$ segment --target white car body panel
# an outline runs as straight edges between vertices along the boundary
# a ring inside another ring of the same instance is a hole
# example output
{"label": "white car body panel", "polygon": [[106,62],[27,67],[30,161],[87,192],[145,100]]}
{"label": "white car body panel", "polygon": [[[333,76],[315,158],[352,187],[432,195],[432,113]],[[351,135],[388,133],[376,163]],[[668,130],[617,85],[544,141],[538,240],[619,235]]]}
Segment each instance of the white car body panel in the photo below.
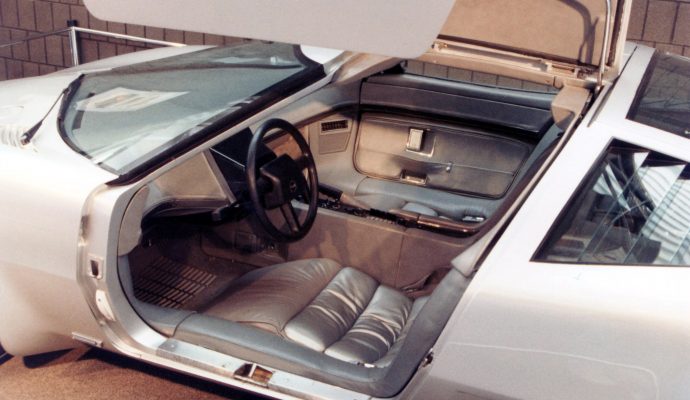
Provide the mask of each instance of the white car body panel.
{"label": "white car body panel", "polygon": [[[434,361],[420,371],[399,398],[451,398],[552,399],[555,392],[565,399],[608,399],[620,397],[639,399],[683,399],[690,390],[690,380],[682,355],[690,350],[688,312],[690,305],[690,271],[686,268],[574,265],[531,262],[532,256],[581,181],[613,138],[622,139],[690,162],[690,140],[624,119],[653,50],[639,46],[615,87],[607,86],[566,146],[487,257],[434,348]],[[13,354],[31,354],[72,345],[72,335],[146,361],[258,393],[282,397],[343,398],[368,398],[363,395],[276,370],[268,389],[231,378],[231,373],[246,361],[187,344],[156,352],[167,339],[152,329],[134,312],[123,292],[117,276],[117,236],[129,199],[144,185],[242,129],[255,125],[270,116],[290,114],[289,106],[332,81],[340,61],[340,51],[312,49],[307,52],[316,60],[331,63],[326,78],[260,113],[162,167],[132,185],[115,187],[103,185],[115,177],[74,152],[61,139],[53,122],[42,126],[29,149],[0,145],[0,160],[13,167],[0,170],[0,181],[8,196],[3,196],[0,207],[13,212],[0,215],[0,304],[13,304],[2,313],[16,324],[0,324],[0,342]],[[31,104],[27,114],[7,113],[6,123],[32,125],[44,115],[65,86],[82,71],[102,69],[194,50],[190,47],[158,50],[95,63],[48,77],[3,84],[0,99],[0,110]],[[96,290],[103,290],[114,318],[108,318],[96,304]],[[26,84],[43,85],[36,95],[18,100]],[[100,277],[88,277],[91,260],[102,260]],[[57,109],[52,109],[46,121],[56,121]],[[310,110],[316,115],[322,105],[315,101]],[[371,57],[374,63],[390,61]]]}
{"label": "white car body panel", "polygon": [[[36,149],[0,145],[0,157],[5,168],[0,169],[0,179],[5,195],[0,201],[0,208],[11,211],[0,215],[0,241],[3,245],[0,254],[0,303],[12,305],[3,309],[3,316],[14,323],[0,325],[0,336],[4,348],[14,354],[33,354],[73,345],[71,338],[73,331],[95,336],[100,330],[89,309],[85,306],[75,271],[82,218],[82,210],[91,191],[115,177],[111,174],[100,169],[67,147],[61,140],[54,125],[45,124],[38,132],[35,143]],[[55,109],[50,116],[54,121],[57,113]]]}
{"label": "white car body panel", "polygon": [[[71,73],[59,76],[31,78],[27,80],[2,82],[0,94],[0,144],[18,145],[18,138],[26,131],[32,127],[46,115],[67,85],[76,78],[79,74]],[[27,92],[26,87],[27,82],[34,82],[36,86],[34,90]]]}
{"label": "white car body panel", "polygon": [[267,40],[407,58],[415,58],[427,50],[436,37],[446,19],[453,4],[454,0],[432,0],[421,2],[414,0],[381,0],[373,1],[351,0],[332,1],[310,0],[295,1],[275,0],[257,0],[250,3],[240,0],[151,0],[144,2],[133,0],[112,1],[108,0],[85,0],[86,7],[97,17],[105,20],[255,39]]}
{"label": "white car body panel", "polygon": [[690,305],[690,270],[681,267],[561,264],[530,261],[567,202],[613,138],[622,139],[690,162],[690,143],[687,139],[624,119],[653,50],[648,48],[638,48],[625,72],[608,97],[600,96],[599,103],[606,101],[606,107],[592,120],[597,103],[504,233],[481,267],[435,347],[435,361],[412,395],[445,398],[452,394],[465,393],[467,398],[552,399],[556,393],[560,399],[685,399],[690,388],[687,364],[681,355],[690,352],[688,309]]}

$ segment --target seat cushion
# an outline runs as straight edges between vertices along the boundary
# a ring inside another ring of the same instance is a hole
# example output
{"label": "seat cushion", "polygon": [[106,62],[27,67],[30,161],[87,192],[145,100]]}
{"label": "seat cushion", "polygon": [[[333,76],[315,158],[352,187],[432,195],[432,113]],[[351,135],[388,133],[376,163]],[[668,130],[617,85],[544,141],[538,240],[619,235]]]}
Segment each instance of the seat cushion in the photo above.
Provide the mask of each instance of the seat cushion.
{"label": "seat cushion", "polygon": [[326,354],[342,360],[357,360],[361,362],[373,363],[386,355],[389,350],[400,336],[409,318],[412,307],[412,302],[400,292],[385,286],[379,286],[372,297],[368,305],[350,329],[346,331],[344,335],[325,350]]}
{"label": "seat cushion", "polygon": [[332,260],[322,259],[296,261],[260,269],[250,272],[234,283],[221,300],[206,310],[203,314],[253,326],[270,332],[340,360],[357,363],[373,363],[385,357],[412,321],[414,302],[398,290],[382,285],[366,274],[352,268],[344,268]]}
{"label": "seat cushion", "polygon": [[311,260],[303,260],[257,269],[246,274],[231,284],[218,301],[205,310],[203,314],[231,321],[245,323],[276,334],[282,334],[285,325],[311,302],[341,269],[340,265],[332,260],[324,259],[315,259]]}

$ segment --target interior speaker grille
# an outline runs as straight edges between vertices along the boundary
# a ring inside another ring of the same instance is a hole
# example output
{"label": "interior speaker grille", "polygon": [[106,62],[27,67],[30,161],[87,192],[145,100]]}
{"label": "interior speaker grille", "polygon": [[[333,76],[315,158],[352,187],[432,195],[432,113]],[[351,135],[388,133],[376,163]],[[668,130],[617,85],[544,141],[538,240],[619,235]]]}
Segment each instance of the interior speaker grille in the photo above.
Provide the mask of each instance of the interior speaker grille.
{"label": "interior speaker grille", "polygon": [[348,120],[335,120],[337,121],[332,121],[322,122],[321,125],[321,132],[323,133],[333,131],[341,130],[345,130],[349,128]]}

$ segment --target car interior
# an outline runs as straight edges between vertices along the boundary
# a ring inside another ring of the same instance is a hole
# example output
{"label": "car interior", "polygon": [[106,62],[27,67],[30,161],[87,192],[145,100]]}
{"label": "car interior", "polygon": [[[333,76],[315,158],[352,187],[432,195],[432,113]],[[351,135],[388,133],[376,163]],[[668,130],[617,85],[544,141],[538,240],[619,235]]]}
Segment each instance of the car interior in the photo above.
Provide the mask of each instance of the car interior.
{"label": "car interior", "polygon": [[[473,275],[452,266],[452,261],[481,241],[506,211],[554,147],[565,129],[554,122],[552,106],[558,92],[553,88],[535,91],[517,86],[507,87],[453,79],[448,72],[442,77],[424,73],[424,64],[410,60],[384,72],[338,86],[328,86],[289,107],[290,120],[274,119],[238,133],[161,176],[138,191],[130,201],[121,225],[118,247],[118,270],[123,289],[133,308],[148,325],[167,337],[373,396],[388,397],[400,391],[429,352]],[[310,105],[317,101],[329,111],[314,113]]]}

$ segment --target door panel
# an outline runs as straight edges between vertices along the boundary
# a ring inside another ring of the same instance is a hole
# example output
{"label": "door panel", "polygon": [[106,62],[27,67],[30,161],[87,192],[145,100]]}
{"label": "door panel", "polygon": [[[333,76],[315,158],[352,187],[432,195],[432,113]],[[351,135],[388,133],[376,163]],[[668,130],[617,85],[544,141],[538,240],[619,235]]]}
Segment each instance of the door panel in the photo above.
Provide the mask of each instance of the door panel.
{"label": "door panel", "polygon": [[531,146],[519,141],[490,134],[476,129],[438,124],[418,119],[388,116],[374,113],[363,114],[359,133],[355,156],[355,166],[362,173],[369,176],[437,189],[489,198],[500,198],[506,193],[531,151]]}
{"label": "door panel", "polygon": [[110,21],[239,37],[307,45],[408,58],[417,57],[428,49],[440,31],[453,5],[454,0],[429,0],[422,2],[415,0],[381,0],[372,2],[304,0],[298,1],[264,0],[247,1],[241,0],[149,0],[144,2],[139,0],[86,0],[85,4],[91,13],[98,18]]}

